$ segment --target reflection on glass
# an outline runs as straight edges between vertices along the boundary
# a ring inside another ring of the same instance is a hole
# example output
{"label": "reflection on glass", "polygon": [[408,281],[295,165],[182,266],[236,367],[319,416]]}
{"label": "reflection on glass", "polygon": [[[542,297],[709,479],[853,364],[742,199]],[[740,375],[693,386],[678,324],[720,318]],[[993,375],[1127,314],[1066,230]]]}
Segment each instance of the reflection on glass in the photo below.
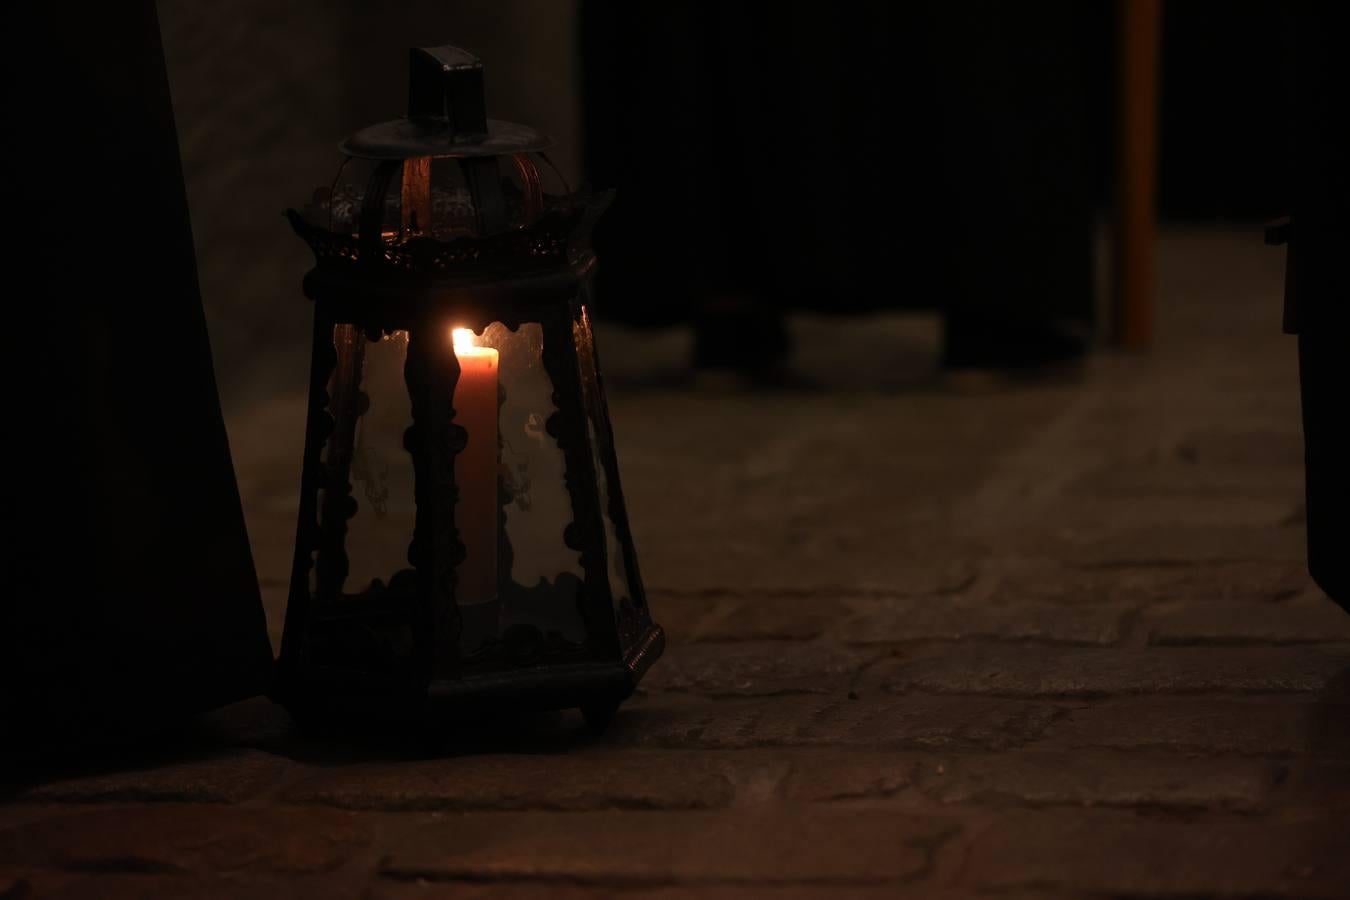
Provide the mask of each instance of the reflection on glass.
{"label": "reflection on glass", "polygon": [[564,537],[567,526],[574,521],[571,499],[566,487],[564,454],[547,430],[548,419],[557,411],[553,401],[554,387],[543,365],[543,331],[538,323],[525,323],[515,332],[496,322],[486,328],[478,343],[500,352],[498,433],[500,444],[500,529],[499,580],[502,586],[499,632],[509,654],[525,653],[527,647],[579,645],[586,633],[577,606],[583,576],[579,552],[566,546]]}
{"label": "reflection on glass", "polygon": [[604,405],[599,380],[593,336],[587,312],[583,306],[580,318],[573,326],[573,339],[577,350],[589,438],[592,450],[606,539],[606,551],[610,589],[615,607],[621,609],[631,606],[633,593],[622,542],[612,515],[609,476],[605,461],[613,452],[608,431],[597,424]]}
{"label": "reflection on glass", "polygon": [[403,377],[408,335],[399,331],[373,343],[356,327],[345,324],[334,327],[335,365],[327,386],[326,411],[332,423],[321,453],[322,485],[318,493],[320,541],[311,570],[311,589],[322,602],[320,617],[307,632],[307,655],[317,664],[360,669],[407,678],[414,667],[413,624],[417,605],[416,578],[405,557],[415,521],[412,458],[403,450],[403,434],[408,424],[410,405]]}
{"label": "reflection on glass", "polygon": [[[362,357],[354,368],[356,394],[349,413],[356,417],[351,427],[350,478],[354,511],[347,523],[346,546],[348,570],[342,592],[348,595],[383,591],[395,574],[408,568],[407,551],[415,520],[414,486],[411,459],[403,447],[404,433],[410,420],[410,404],[403,376],[408,343],[407,331],[395,331],[372,343],[351,326],[337,326],[348,333],[340,337],[354,340]],[[330,444],[345,430],[341,415],[335,415],[335,429]],[[330,386],[330,397],[337,398]]]}

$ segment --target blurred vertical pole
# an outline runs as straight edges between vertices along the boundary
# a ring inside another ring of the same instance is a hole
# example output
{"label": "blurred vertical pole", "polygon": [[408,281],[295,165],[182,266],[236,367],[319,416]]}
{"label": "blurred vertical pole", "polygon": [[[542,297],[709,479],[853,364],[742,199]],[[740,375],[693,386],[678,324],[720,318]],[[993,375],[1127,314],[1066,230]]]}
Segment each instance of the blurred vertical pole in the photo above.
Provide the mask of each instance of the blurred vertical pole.
{"label": "blurred vertical pole", "polygon": [[1126,349],[1144,349],[1151,343],[1153,334],[1154,248],[1156,232],[1155,195],[1156,174],[1158,70],[1161,15],[1161,0],[1120,0],[1120,106],[1115,237],[1115,343]]}

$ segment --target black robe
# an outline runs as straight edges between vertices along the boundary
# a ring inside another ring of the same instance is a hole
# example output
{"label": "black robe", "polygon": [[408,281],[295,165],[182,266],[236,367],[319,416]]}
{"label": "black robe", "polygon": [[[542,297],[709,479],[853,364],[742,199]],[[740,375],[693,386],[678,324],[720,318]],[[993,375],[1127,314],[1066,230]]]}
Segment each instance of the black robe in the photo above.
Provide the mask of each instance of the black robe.
{"label": "black robe", "polygon": [[71,11],[59,6],[28,5],[11,22],[15,39],[5,58],[10,117],[23,128],[7,141],[4,171],[11,182],[11,226],[2,254],[11,326],[8,344],[7,588],[0,606],[0,712],[8,737],[4,752],[22,754],[81,735],[119,735],[263,691],[270,674],[271,652],[218,397],[202,307],[170,97],[153,2],[142,0]]}

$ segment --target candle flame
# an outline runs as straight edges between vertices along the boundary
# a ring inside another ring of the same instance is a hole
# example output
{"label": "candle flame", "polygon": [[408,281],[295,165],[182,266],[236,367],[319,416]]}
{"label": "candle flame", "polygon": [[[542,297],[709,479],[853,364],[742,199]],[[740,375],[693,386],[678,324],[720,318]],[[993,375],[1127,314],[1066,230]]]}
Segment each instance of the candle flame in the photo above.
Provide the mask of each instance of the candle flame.
{"label": "candle flame", "polygon": [[475,336],[471,328],[452,328],[452,339],[454,348],[457,352],[470,350],[476,346],[475,341]]}

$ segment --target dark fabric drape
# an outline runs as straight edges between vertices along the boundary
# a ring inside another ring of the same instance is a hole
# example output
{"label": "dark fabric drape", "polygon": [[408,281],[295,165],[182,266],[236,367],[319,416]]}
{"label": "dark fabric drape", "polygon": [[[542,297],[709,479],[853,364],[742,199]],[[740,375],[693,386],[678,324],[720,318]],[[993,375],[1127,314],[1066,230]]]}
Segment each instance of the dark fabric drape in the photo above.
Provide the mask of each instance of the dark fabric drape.
{"label": "dark fabric drape", "polygon": [[1350,241],[1350,119],[1344,113],[1350,105],[1350,57],[1333,6],[1308,2],[1291,5],[1292,42],[1289,51],[1292,132],[1289,180],[1293,228],[1289,252],[1290,324],[1298,334],[1306,462],[1308,543],[1310,572],[1327,593],[1350,612],[1350,420],[1345,387],[1350,380],[1350,279],[1346,248]]}
{"label": "dark fabric drape", "polygon": [[0,713],[12,738],[6,751],[21,752],[76,732],[119,733],[256,693],[266,687],[271,655],[212,369],[168,86],[153,2],[83,8],[77,16],[54,7],[24,10],[13,34],[23,36],[5,56],[10,114],[24,129],[7,141],[4,171],[18,193],[5,195],[9,211],[22,213],[3,245],[7,308],[16,327],[7,346],[11,463],[5,489],[9,586],[2,601]]}
{"label": "dark fabric drape", "polygon": [[843,312],[895,307],[941,308],[963,318],[1065,320],[1084,330],[1092,319],[1091,233],[1101,164],[1105,53],[1104,6],[1066,2],[1036,4],[855,2],[846,4],[709,2],[656,5],[584,0],[581,24],[586,166],[593,184],[618,188],[618,200],[597,234],[600,311],[613,318],[649,325],[680,320],[708,293],[752,291],[774,305]]}

